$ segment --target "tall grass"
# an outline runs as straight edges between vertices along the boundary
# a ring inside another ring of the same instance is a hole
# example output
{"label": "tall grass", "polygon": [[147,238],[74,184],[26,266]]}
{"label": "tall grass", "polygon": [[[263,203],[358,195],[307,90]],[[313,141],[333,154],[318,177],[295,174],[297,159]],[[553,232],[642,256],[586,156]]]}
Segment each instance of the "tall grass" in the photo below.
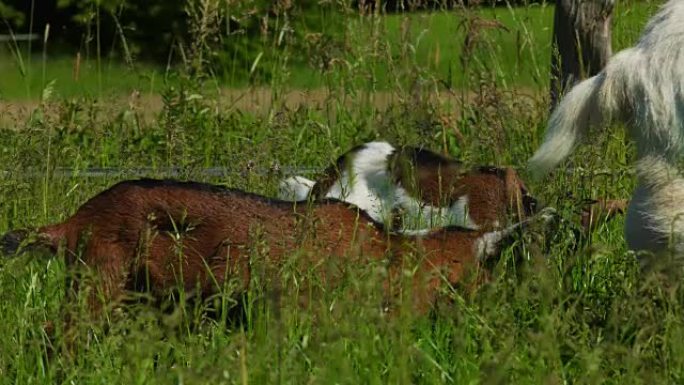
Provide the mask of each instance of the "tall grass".
{"label": "tall grass", "polygon": [[[0,261],[0,383],[241,383],[407,383],[550,383],[679,383],[684,373],[683,293],[672,271],[641,273],[634,255],[626,251],[622,236],[622,218],[603,224],[586,237],[577,232],[578,204],[588,197],[628,197],[634,182],[628,166],[633,151],[617,127],[572,158],[569,168],[542,182],[529,181],[531,192],[557,208],[565,220],[545,245],[524,237],[503,254],[495,270],[496,280],[473,294],[445,286],[441,303],[428,315],[415,314],[399,302],[396,314],[382,313],[381,270],[378,266],[347,266],[341,283],[326,287],[315,280],[315,272],[296,268],[299,250],[292,250],[292,261],[273,274],[259,268],[268,245],[255,244],[253,285],[244,296],[232,297],[229,290],[216,301],[158,308],[142,303],[106,313],[102,322],[90,322],[87,312],[76,309],[81,338],[68,356],[61,323],[66,274],[62,260],[32,255]],[[284,58],[272,63],[276,75],[258,87],[269,87],[264,108],[243,104],[241,110],[221,96],[226,80],[205,71],[203,58],[212,53],[203,42],[222,31],[206,28],[209,15],[197,7],[197,40],[188,60],[190,71],[157,72],[153,83],[123,76],[126,65],[96,66],[94,76],[84,63],[78,87],[102,92],[72,92],[58,79],[53,96],[4,122],[0,134],[0,231],[63,220],[88,198],[140,167],[152,167],[149,176],[162,177],[173,166],[183,179],[203,180],[274,196],[278,179],[292,167],[324,168],[341,152],[363,141],[384,137],[400,144],[424,145],[474,164],[510,164],[521,169],[539,141],[548,112],[546,92],[552,9],[543,5],[385,15],[380,12],[350,12],[347,4],[342,42],[311,41],[310,64]],[[630,45],[657,3],[621,2],[615,14],[615,47]],[[159,97],[159,110],[144,112],[134,94],[122,104],[107,92],[133,79],[131,87]],[[21,82],[0,83],[4,98],[20,95],[27,87],[35,98],[34,75]],[[54,61],[47,57],[45,86],[61,72],[71,77],[72,59]],[[322,87],[316,103],[290,92],[303,86]],[[121,173],[91,178],[87,170],[96,167],[115,167]],[[463,42],[469,28],[482,28],[464,56]],[[201,172],[206,167],[225,167],[226,175],[212,176]],[[497,19],[502,26],[477,27],[482,18]],[[52,336],[43,330],[47,321],[56,322]],[[235,301],[243,302],[240,311],[227,311]],[[265,50],[279,35],[275,32],[265,40]],[[231,78],[227,84],[249,84]],[[18,69],[3,69],[18,76]],[[304,292],[308,304],[299,303]],[[199,311],[208,306],[219,311]]]}

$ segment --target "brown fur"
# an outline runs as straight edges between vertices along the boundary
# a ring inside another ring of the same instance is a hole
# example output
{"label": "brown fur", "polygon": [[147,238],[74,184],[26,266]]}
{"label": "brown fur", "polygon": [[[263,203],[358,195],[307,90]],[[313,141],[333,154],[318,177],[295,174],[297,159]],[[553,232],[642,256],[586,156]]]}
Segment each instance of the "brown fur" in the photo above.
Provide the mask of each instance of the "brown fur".
{"label": "brown fur", "polygon": [[629,202],[625,199],[598,199],[589,201],[582,209],[580,220],[582,227],[587,232],[594,229],[599,223],[607,221],[619,214],[624,214],[625,211]]}
{"label": "brown fur", "polygon": [[509,167],[504,168],[485,166],[468,169],[460,161],[446,157],[425,149],[410,147],[403,147],[390,156],[389,163],[390,171],[396,182],[400,184],[413,196],[434,206],[449,206],[464,196],[468,197],[469,216],[482,229],[500,228],[506,224],[506,217],[511,208],[520,220],[535,211],[536,201],[529,195],[526,187],[515,170]]}
{"label": "brown fur", "polygon": [[428,150],[414,147],[402,147],[389,156],[388,163],[389,170],[395,182],[403,186],[412,196],[419,197],[424,201],[434,206],[445,206],[456,202],[455,190],[461,187],[460,180],[469,172],[460,161],[448,158]]}
{"label": "brown fur", "polygon": [[[198,288],[206,295],[216,292],[228,280],[236,280],[239,290],[247,290],[251,279],[250,258],[256,252],[255,245],[267,245],[269,263],[279,265],[288,253],[300,249],[302,257],[313,264],[325,259],[363,263],[367,261],[389,259],[390,282],[411,255],[415,256],[414,298],[417,308],[429,308],[442,282],[457,284],[468,267],[479,266],[475,244],[484,232],[450,228],[435,231],[423,237],[412,237],[389,234],[358,210],[344,203],[327,201],[305,205],[271,200],[260,196],[206,184],[157,180],[122,181],[90,199],[64,222],[39,228],[35,241],[56,252],[60,244],[64,245],[67,267],[85,265],[93,272],[101,286],[100,297],[93,294],[90,303],[92,310],[98,310],[102,303],[116,302],[127,291],[149,290],[157,296],[180,285],[189,291]],[[25,236],[21,229],[5,235],[2,240],[5,245]]]}
{"label": "brown fur", "polygon": [[400,184],[410,192],[412,196],[419,197],[423,201],[434,206],[447,206],[453,204],[460,198],[464,196],[468,198],[468,213],[471,219],[482,229],[497,229],[506,225],[508,214],[512,212],[518,219],[522,219],[532,214],[536,208],[536,200],[529,195],[527,189],[515,170],[511,168],[481,167],[465,170],[461,167],[459,162],[444,158],[444,164],[432,168],[430,164],[422,163],[412,163],[419,165],[414,173],[397,170],[393,171]]}

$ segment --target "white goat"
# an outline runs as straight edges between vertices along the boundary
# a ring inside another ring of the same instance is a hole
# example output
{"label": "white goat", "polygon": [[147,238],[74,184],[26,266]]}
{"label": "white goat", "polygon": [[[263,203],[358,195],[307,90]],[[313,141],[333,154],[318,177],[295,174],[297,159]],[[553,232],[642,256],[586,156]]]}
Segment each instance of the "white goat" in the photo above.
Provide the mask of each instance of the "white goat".
{"label": "white goat", "polygon": [[567,157],[591,127],[601,125],[613,120],[619,120],[627,125],[631,137],[636,143],[639,157],[654,154],[662,156],[667,160],[674,160],[679,157],[684,145],[684,0],[670,0],[649,22],[636,46],[621,51],[612,58],[602,72],[576,85],[563,99],[551,115],[544,142],[530,161],[530,167],[538,176],[546,173]]}
{"label": "white goat", "polygon": [[626,125],[630,137],[636,143],[637,155],[638,184],[627,212],[625,235],[630,248],[658,253],[668,249],[668,244],[677,252],[684,253],[684,225],[679,217],[684,215],[684,179],[676,166],[684,148],[684,0],[669,0],[650,20],[637,44],[616,54],[601,73],[578,84],[564,97],[551,115],[544,142],[531,159],[529,164],[531,171],[538,176],[545,174],[568,156],[592,127],[602,126],[612,121],[620,121]]}

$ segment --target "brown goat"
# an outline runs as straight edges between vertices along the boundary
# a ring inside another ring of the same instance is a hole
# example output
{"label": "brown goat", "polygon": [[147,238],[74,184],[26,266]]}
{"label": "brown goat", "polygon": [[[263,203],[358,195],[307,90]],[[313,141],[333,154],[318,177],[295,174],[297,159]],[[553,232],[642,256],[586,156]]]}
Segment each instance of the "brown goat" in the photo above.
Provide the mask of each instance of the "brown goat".
{"label": "brown goat", "polygon": [[247,290],[251,279],[250,260],[256,240],[262,240],[268,247],[268,262],[278,265],[288,253],[299,249],[310,262],[333,258],[341,261],[388,260],[391,278],[410,254],[415,256],[414,301],[419,308],[429,308],[442,281],[457,284],[469,267],[478,267],[483,259],[496,253],[502,241],[516,230],[515,226],[505,230],[490,232],[452,227],[423,233],[417,236],[387,233],[360,210],[345,203],[330,200],[312,203],[283,202],[244,192],[202,183],[144,179],[120,182],[87,201],[72,216],[62,223],[45,226],[34,231],[20,230],[10,231],[0,239],[0,247],[7,256],[15,255],[23,246],[42,246],[55,254],[63,244],[68,269],[83,265],[93,272],[99,287],[91,292],[89,300],[91,310],[97,311],[103,303],[118,302],[127,291],[148,291],[157,297],[167,291],[179,287],[189,290],[199,289],[203,295],[214,293],[228,280],[237,280],[239,290]]}
{"label": "brown goat", "polygon": [[529,208],[534,208],[536,201],[530,196],[515,170],[511,168],[485,167],[467,167],[461,162],[426,149],[408,146],[396,147],[386,142],[369,142],[352,148],[342,155],[314,181],[298,176],[287,178],[280,182],[280,198],[288,200],[297,200],[333,198],[351,203],[364,210],[375,220],[395,228],[410,229],[423,229],[454,225],[475,229],[500,229],[506,226],[507,202],[501,199],[502,194],[508,194],[508,203],[520,203],[515,214],[529,214]]}

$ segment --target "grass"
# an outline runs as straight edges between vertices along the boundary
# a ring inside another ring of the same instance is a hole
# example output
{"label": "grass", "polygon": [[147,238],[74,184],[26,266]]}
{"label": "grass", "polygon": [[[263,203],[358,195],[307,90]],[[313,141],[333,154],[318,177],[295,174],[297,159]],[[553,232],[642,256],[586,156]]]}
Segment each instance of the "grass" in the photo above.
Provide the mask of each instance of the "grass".
{"label": "grass", "polygon": [[54,90],[55,96],[66,97],[109,97],[136,91],[157,93],[161,91],[164,83],[165,70],[151,65],[142,65],[128,66],[116,60],[103,62],[100,68],[95,60],[77,60],[76,55],[69,57],[61,53],[44,61],[39,55],[33,57],[30,64],[17,61],[7,50],[0,50],[0,71],[14,76],[4,76],[0,81],[0,100],[40,99],[45,88],[49,86]]}
{"label": "grass", "polygon": [[[440,305],[429,315],[415,314],[403,307],[391,317],[381,315],[376,270],[353,265],[337,287],[320,287],[307,280],[307,272],[290,271],[286,266],[276,278],[255,274],[241,317],[213,319],[189,304],[168,312],[143,304],[108,313],[103,325],[91,323],[83,311],[77,324],[84,330],[73,360],[59,354],[48,358],[51,348],[62,349],[60,314],[63,301],[65,271],[61,258],[49,260],[38,254],[0,261],[0,384],[66,383],[209,384],[288,383],[375,383],[430,384],[434,383],[599,384],[681,383],[684,372],[684,297],[676,269],[653,275],[639,271],[637,258],[626,249],[622,236],[623,218],[601,224],[588,237],[577,236],[578,202],[593,197],[628,197],[635,183],[629,169],[632,150],[618,127],[598,136],[569,161],[567,172],[559,171],[543,181],[528,181],[531,192],[557,208],[566,220],[544,246],[523,237],[502,255],[495,271],[496,280],[471,295],[458,288],[445,288]],[[425,145],[475,164],[510,164],[522,169],[541,138],[548,112],[546,98],[525,88],[545,85],[547,32],[537,15],[550,15],[548,8],[496,9],[496,15],[511,29],[521,30],[526,19],[533,25],[535,46],[511,47],[512,35],[490,30],[469,72],[457,66],[451,75],[467,77],[465,98],[444,90],[441,75],[457,62],[445,54],[459,46],[439,43],[443,61],[431,68],[437,43],[448,38],[447,14],[415,14],[409,38],[396,39],[403,15],[388,16],[373,39],[360,33],[344,58],[347,64],[320,75],[330,94],[325,105],[290,108],[282,105],[282,92],[293,84],[275,84],[271,107],[262,112],[225,110],[210,88],[183,74],[168,74],[170,81],[157,84],[133,75],[130,81],[160,95],[162,110],[146,120],[133,105],[111,110],[113,86],[97,91],[95,77],[82,77],[91,96],[66,92],[66,82],[56,81],[56,95],[39,105],[31,117],[0,127],[0,231],[63,220],[87,199],[139,167],[152,167],[147,176],[167,177],[167,167],[178,167],[181,179],[204,180],[273,196],[284,169],[303,167],[323,168],[342,152],[363,141],[386,138],[400,144]],[[616,47],[631,44],[654,5],[649,3],[633,9],[621,2],[616,17]],[[426,27],[423,41],[403,56],[390,49],[368,56],[376,47],[413,44]],[[311,283],[317,292],[308,306],[301,306],[295,294],[303,283]],[[84,172],[93,167],[116,167],[123,173],[95,178]],[[380,110],[372,101],[383,87],[397,97]],[[47,320],[56,321],[57,336],[52,347],[42,327]],[[26,96],[25,84],[16,82],[5,98]],[[212,176],[201,173],[204,167],[225,167],[226,175]],[[70,60],[64,59],[53,71],[70,77]],[[517,51],[538,55],[536,60],[513,61]],[[110,80],[114,82],[126,67],[113,65]],[[382,83],[368,74],[408,80]],[[594,175],[583,170],[610,169],[609,175]],[[228,304],[233,298],[227,295],[218,298]]]}

